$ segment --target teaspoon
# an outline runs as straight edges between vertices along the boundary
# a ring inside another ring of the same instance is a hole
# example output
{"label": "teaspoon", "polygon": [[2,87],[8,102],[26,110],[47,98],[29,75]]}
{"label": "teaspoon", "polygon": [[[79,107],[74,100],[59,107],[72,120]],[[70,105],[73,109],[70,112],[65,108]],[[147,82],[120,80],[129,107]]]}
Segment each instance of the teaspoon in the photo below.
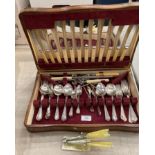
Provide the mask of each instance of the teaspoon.
{"label": "teaspoon", "polygon": [[[95,91],[96,95],[101,96],[104,101],[104,96],[106,93],[105,87],[104,84],[100,83],[98,83],[96,87],[96,93]],[[106,105],[104,103],[104,111],[105,119],[106,121],[110,121],[111,119]]]}
{"label": "teaspoon", "polygon": [[51,105],[50,104],[51,98],[53,95],[53,84],[50,84],[49,87],[48,96],[49,94],[49,104],[46,111],[45,118],[45,119],[49,119],[51,115]]}
{"label": "teaspoon", "polygon": [[80,104],[79,106],[80,102],[80,96],[82,93],[82,89],[81,85],[78,85],[76,88],[76,94],[78,103],[76,111],[77,114],[80,114]]}
{"label": "teaspoon", "polygon": [[[114,84],[107,84],[106,87],[106,93],[110,96],[112,96],[112,100],[113,102],[113,96],[114,96],[116,92],[116,88]],[[116,110],[114,104],[112,103],[112,120],[116,122],[118,119],[116,112]]]}
{"label": "teaspoon", "polygon": [[63,86],[60,84],[56,84],[58,85],[55,85],[53,89],[54,93],[57,97],[56,108],[54,118],[55,120],[59,120],[59,106],[58,108],[59,97],[63,92]]}
{"label": "teaspoon", "polygon": [[122,119],[125,123],[127,120],[124,110],[122,103],[122,98],[123,94],[120,84],[117,84],[116,87],[116,94],[114,95],[122,97],[121,98],[121,102],[120,111],[120,115],[121,121]]}
{"label": "teaspoon", "polygon": [[[91,97],[92,91],[90,87],[88,86],[87,85],[88,96],[91,102]],[[94,109],[92,104],[91,103],[90,110],[92,112],[94,112]]]}
{"label": "teaspoon", "polygon": [[65,96],[65,102],[62,114],[61,119],[62,121],[66,121],[67,119],[67,110],[66,105],[68,97],[69,96],[73,95],[72,94],[73,89],[71,84],[67,83],[63,88],[63,92]]}
{"label": "teaspoon", "polygon": [[42,102],[41,104],[42,100],[44,99],[44,95],[48,94],[49,86],[48,88],[48,83],[45,81],[43,81],[43,83],[40,88],[41,97],[40,102],[41,103],[38,111],[37,116],[36,114],[36,119],[37,121],[41,121],[43,116],[42,111]]}

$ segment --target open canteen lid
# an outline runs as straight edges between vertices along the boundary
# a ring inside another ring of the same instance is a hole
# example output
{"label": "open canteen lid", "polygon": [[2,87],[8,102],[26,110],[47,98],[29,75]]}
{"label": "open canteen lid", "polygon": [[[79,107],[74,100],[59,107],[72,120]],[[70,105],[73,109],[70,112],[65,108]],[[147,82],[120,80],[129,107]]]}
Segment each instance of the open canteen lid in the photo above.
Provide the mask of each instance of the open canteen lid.
{"label": "open canteen lid", "polygon": [[38,70],[45,71],[71,70],[90,69],[96,68],[101,69],[118,68],[123,68],[130,67],[139,37],[139,6],[137,3],[131,5],[127,4],[115,5],[92,5],[70,6],[58,8],[53,8],[45,9],[41,8],[35,9],[26,9],[20,13],[19,17],[33,54],[36,65]]}

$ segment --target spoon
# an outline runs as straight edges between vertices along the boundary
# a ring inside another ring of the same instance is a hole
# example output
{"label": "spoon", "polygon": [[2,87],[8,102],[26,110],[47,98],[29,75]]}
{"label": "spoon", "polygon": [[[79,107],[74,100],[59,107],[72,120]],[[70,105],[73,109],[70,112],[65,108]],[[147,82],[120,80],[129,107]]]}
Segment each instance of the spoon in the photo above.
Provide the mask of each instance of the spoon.
{"label": "spoon", "polygon": [[[135,113],[131,104],[130,102],[129,107],[129,112],[128,119],[130,123],[134,123],[137,122],[138,119]],[[122,80],[121,83],[121,87],[123,94],[129,98],[130,96],[130,89],[126,80]]]}
{"label": "spoon", "polygon": [[[106,91],[107,95],[112,96],[112,102],[113,100],[113,96],[114,96],[116,92],[116,88],[114,84],[107,84],[106,89]],[[116,105],[112,104],[112,120],[116,122],[118,119],[116,112],[115,106]]]}
{"label": "spoon", "polygon": [[[88,96],[91,102],[91,97],[92,91],[90,87],[88,86],[87,85]],[[93,112],[94,112],[93,104],[92,106],[91,104],[90,111]]]}
{"label": "spoon", "polygon": [[74,98],[75,100],[76,96],[76,86],[77,82],[76,81],[72,81],[72,86],[73,84],[74,88],[71,95],[72,101],[71,102],[71,106],[69,112],[69,116],[72,117],[73,117],[73,107],[72,102]]}
{"label": "spoon", "polygon": [[49,119],[51,115],[51,111],[50,108],[51,110],[50,102],[51,98],[53,95],[53,84],[50,84],[49,87],[49,92],[48,90],[49,98],[49,104],[46,111],[45,118],[45,119]]}
{"label": "spoon", "polygon": [[56,108],[54,118],[55,120],[59,120],[59,106],[58,108],[59,97],[63,92],[63,86],[60,84],[56,84],[58,85],[55,85],[53,89],[54,93],[57,97]]}
{"label": "spoon", "polygon": [[[44,95],[48,94],[49,89],[48,84],[46,81],[43,81],[43,83],[40,87],[41,98],[40,101],[41,103],[43,99],[44,99]],[[40,104],[40,106],[38,112],[36,116],[36,119],[37,121],[41,121],[43,116],[42,111],[42,104]]]}
{"label": "spoon", "polygon": [[[93,90],[93,87],[91,91],[93,96],[95,97],[96,101],[97,102],[98,102],[97,99],[97,95],[94,89]],[[97,111],[99,116],[101,116],[101,110],[98,104],[97,107]],[[92,86],[93,86],[93,85],[92,84]],[[93,107],[93,106],[92,105],[92,107]]]}
{"label": "spoon", "polygon": [[78,103],[76,111],[77,114],[80,114],[80,104],[79,106],[80,102],[79,104],[80,100],[80,96],[82,93],[82,89],[81,85],[78,85],[76,88],[76,95]]}
{"label": "spoon", "polygon": [[[98,83],[96,87],[96,92],[95,92],[97,96],[101,96],[104,100],[104,94],[105,96],[106,92],[104,84],[100,83]],[[104,109],[105,119],[106,121],[110,121],[111,119],[109,113],[105,104],[104,105]]]}
{"label": "spoon", "polygon": [[73,95],[72,94],[73,89],[71,84],[67,83],[63,88],[63,92],[65,96],[65,102],[62,114],[61,119],[62,121],[66,121],[67,119],[67,110],[66,105],[68,97],[69,96]]}
{"label": "spoon", "polygon": [[114,95],[122,97],[121,98],[121,103],[120,112],[121,110],[120,115],[121,121],[122,119],[125,123],[127,120],[124,110],[122,103],[122,98],[123,94],[120,84],[115,85],[116,87],[116,94]]}

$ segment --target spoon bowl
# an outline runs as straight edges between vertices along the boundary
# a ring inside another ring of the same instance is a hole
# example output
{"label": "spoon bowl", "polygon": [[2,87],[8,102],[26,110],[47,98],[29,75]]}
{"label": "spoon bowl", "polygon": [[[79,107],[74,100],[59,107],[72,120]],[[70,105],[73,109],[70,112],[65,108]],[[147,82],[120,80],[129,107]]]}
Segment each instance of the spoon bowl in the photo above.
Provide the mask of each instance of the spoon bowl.
{"label": "spoon bowl", "polygon": [[121,88],[124,95],[126,96],[130,95],[130,92],[127,81],[126,80],[122,80],[121,83]]}
{"label": "spoon bowl", "polygon": [[42,82],[44,83],[40,86],[40,93],[44,95],[47,95],[49,92],[49,86],[46,82]]}
{"label": "spoon bowl", "polygon": [[101,96],[106,94],[105,86],[101,83],[98,83],[96,86],[96,91],[95,92],[97,96]]}
{"label": "spoon bowl", "polygon": [[115,95],[117,96],[121,96],[122,98],[123,94],[123,93],[120,85],[118,84],[114,86],[116,87],[116,91]]}
{"label": "spoon bowl", "polygon": [[73,89],[71,84],[67,83],[63,88],[63,94],[66,96],[71,96],[73,92]]}
{"label": "spoon bowl", "polygon": [[82,94],[82,89],[81,85],[78,85],[76,88],[76,95],[79,96]]}
{"label": "spoon bowl", "polygon": [[107,95],[112,96],[114,96],[116,92],[116,88],[114,84],[107,84],[106,88],[105,88]]}
{"label": "spoon bowl", "polygon": [[54,86],[53,90],[55,95],[58,96],[62,94],[63,92],[63,86],[60,84],[58,84]]}

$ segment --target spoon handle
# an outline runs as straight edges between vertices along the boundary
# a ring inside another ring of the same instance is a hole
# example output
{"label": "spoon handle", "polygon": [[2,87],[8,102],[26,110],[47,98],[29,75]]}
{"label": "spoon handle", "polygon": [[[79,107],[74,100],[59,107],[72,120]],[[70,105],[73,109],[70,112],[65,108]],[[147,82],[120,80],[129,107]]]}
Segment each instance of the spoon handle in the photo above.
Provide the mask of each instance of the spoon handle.
{"label": "spoon handle", "polygon": [[91,111],[89,112],[94,112],[95,111],[93,105],[91,105],[89,110]]}
{"label": "spoon handle", "polygon": [[[106,121],[110,121],[111,119],[110,115],[109,114],[108,110],[104,102],[104,111],[105,119]],[[104,100],[104,96],[102,96],[103,101]]]}
{"label": "spoon handle", "polygon": [[113,103],[112,105],[112,120],[115,122],[118,120],[115,107]]}
{"label": "spoon handle", "polygon": [[79,102],[76,110],[76,114],[80,114],[80,109]]}
{"label": "spoon handle", "polygon": [[80,114],[80,110],[79,99],[79,95],[78,97],[78,103],[76,111],[76,114]]}
{"label": "spoon handle", "polygon": [[99,106],[97,106],[98,115],[101,116],[101,110]]}
{"label": "spoon handle", "polygon": [[[94,108],[92,104],[91,103],[90,110],[89,108],[90,112],[94,112]],[[90,102],[91,100],[91,94],[89,94]]]}
{"label": "spoon handle", "polygon": [[133,123],[131,118],[131,114],[130,105],[129,106],[129,110],[128,117],[128,121],[131,123]]}
{"label": "spoon handle", "polygon": [[43,120],[42,119],[42,106],[40,106],[38,112],[36,116],[36,120],[39,121]]}
{"label": "spoon handle", "polygon": [[111,119],[109,113],[105,104],[104,103],[104,107],[105,119],[106,121],[110,121]]}
{"label": "spoon handle", "polygon": [[51,114],[50,105],[49,103],[45,116],[45,119],[49,119]]}
{"label": "spoon handle", "polygon": [[42,103],[41,103],[44,98],[44,95],[41,95],[40,104],[40,106],[38,112],[36,116],[36,120],[39,121],[43,120],[42,119]]}
{"label": "spoon handle", "polygon": [[130,118],[129,122],[132,123],[138,122],[137,121],[138,119],[135,113],[131,104],[129,106],[129,112]]}
{"label": "spoon handle", "polygon": [[66,105],[68,97],[66,95],[65,100],[65,102],[62,114],[61,119],[62,121],[66,121],[67,119],[67,110]]}
{"label": "spoon handle", "polygon": [[51,114],[51,110],[49,109],[51,109],[50,105],[50,101],[51,97],[49,95],[49,104],[46,111],[45,118],[45,119],[49,119]]}
{"label": "spoon handle", "polygon": [[71,105],[69,112],[69,116],[72,117],[73,117],[73,106]]}
{"label": "spoon handle", "polygon": [[120,115],[121,121],[122,119],[125,123],[127,120],[124,110],[122,103],[121,102],[121,107],[120,112],[121,110]]}
{"label": "spoon handle", "polygon": [[54,118],[55,120],[59,120],[59,109],[58,104],[59,100],[59,96],[57,96],[57,100],[55,113]]}

